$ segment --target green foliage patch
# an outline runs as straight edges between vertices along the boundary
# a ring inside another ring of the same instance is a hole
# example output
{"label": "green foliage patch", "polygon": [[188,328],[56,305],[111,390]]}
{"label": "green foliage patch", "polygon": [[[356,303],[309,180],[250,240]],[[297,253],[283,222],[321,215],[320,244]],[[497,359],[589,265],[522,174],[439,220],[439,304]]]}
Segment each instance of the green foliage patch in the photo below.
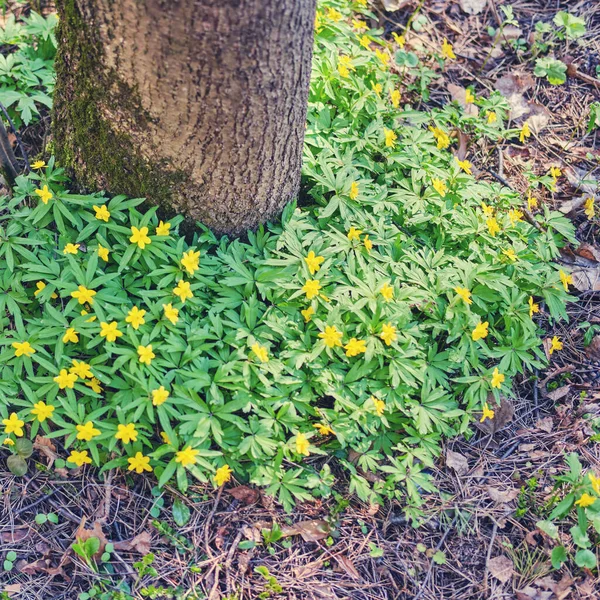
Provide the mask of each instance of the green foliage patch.
{"label": "green foliage patch", "polygon": [[13,453],[18,439],[40,435],[61,440],[71,467],[93,463],[102,469],[121,468],[140,474],[154,471],[161,485],[172,479],[185,491],[190,479],[222,485],[232,477],[266,487],[288,509],[297,501],[330,494],[333,478],[327,465],[320,472],[313,456],[335,456],[347,470],[351,490],[365,500],[400,499],[410,504],[409,514],[417,517],[422,491],[434,490],[426,470],[433,465],[442,437],[467,432],[472,419],[493,418],[494,400],[510,392],[512,377],[545,364],[539,329],[532,318],[543,304],[554,318],[564,317],[569,277],[552,263],[572,227],[564,217],[544,207],[534,216],[537,228],[524,219],[523,198],[504,186],[473,177],[471,163],[452,156],[459,129],[474,140],[519,134],[504,129],[507,107],[501,96],[469,99],[476,112],[453,103],[435,112],[418,111],[402,95],[415,99],[453,53],[449,43],[415,67],[399,36],[389,42],[363,21],[370,14],[363,2],[320,1],[308,116],[304,176],[313,201],[303,207],[288,205],[279,222],[249,233],[247,241],[218,239],[200,226],[191,240],[178,234],[179,216],[165,223],[139,199],[70,194],[64,173],[51,161],[19,179],[13,198],[0,199],[0,451]]}

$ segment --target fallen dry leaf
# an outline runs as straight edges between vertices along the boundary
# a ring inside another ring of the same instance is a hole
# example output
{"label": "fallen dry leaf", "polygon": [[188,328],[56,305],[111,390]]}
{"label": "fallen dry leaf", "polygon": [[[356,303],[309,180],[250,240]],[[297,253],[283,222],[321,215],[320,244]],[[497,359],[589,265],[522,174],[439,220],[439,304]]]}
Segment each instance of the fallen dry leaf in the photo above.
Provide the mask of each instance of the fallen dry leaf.
{"label": "fallen dry leaf", "polygon": [[59,456],[56,452],[56,448],[52,442],[47,438],[38,435],[35,439],[33,446],[33,448],[43,454],[48,460],[48,468],[52,467],[54,462]]}
{"label": "fallen dry leaf", "polygon": [[301,535],[304,541],[311,542],[317,541],[326,538],[330,533],[331,529],[329,524],[323,520],[307,520],[298,522],[290,526],[284,526],[281,530],[284,537],[292,535]]}
{"label": "fallen dry leaf", "polygon": [[466,13],[470,15],[476,15],[481,13],[485,8],[487,4],[487,0],[459,0],[460,8]]}
{"label": "fallen dry leaf", "polygon": [[446,455],[446,465],[451,468],[460,476],[466,475],[469,470],[468,462],[465,456],[459,453],[455,452],[451,450],[447,450]]}
{"label": "fallen dry leaf", "polygon": [[581,292],[588,291],[600,291],[600,267],[590,268],[579,267],[571,270],[571,274],[573,278],[573,284],[576,289]]}
{"label": "fallen dry leaf", "polygon": [[385,11],[389,12],[393,12],[398,10],[408,5],[413,0],[380,0],[381,4]]}
{"label": "fallen dry leaf", "polygon": [[130,540],[119,541],[114,543],[114,546],[117,551],[123,551],[127,552],[130,551],[137,552],[144,555],[149,553],[151,548],[151,533],[148,531],[143,531]]}
{"label": "fallen dry leaf", "polygon": [[519,488],[510,488],[505,490],[501,490],[494,487],[488,486],[486,490],[490,498],[494,501],[500,503],[507,503],[517,498],[520,492]]}
{"label": "fallen dry leaf", "polygon": [[323,566],[323,559],[319,559],[300,566],[293,569],[294,577],[298,579],[301,579],[314,576]]}
{"label": "fallen dry leaf", "polygon": [[3,587],[2,591],[8,595],[10,597],[16,596],[16,595],[21,593],[21,584],[8,584]]}
{"label": "fallen dry leaf", "polygon": [[24,529],[16,529],[13,531],[8,531],[0,533],[0,540],[4,543],[15,543],[23,540],[28,537],[29,533],[29,528]]}
{"label": "fallen dry leaf", "polygon": [[360,575],[353,563],[348,557],[341,555],[336,555],[335,558],[339,566],[352,578],[357,580],[361,579]]}
{"label": "fallen dry leaf", "polygon": [[237,500],[247,505],[253,504],[257,502],[260,496],[259,490],[242,485],[226,490],[231,495]]}
{"label": "fallen dry leaf", "polygon": [[552,417],[545,417],[538,420],[535,425],[537,429],[544,431],[547,433],[551,433],[553,429],[553,421]]}
{"label": "fallen dry leaf", "polygon": [[600,335],[596,335],[592,340],[588,347],[587,347],[585,351],[588,358],[592,360],[596,360],[600,359]]}
{"label": "fallen dry leaf", "polygon": [[451,99],[456,102],[463,107],[465,114],[472,116],[477,116],[479,113],[479,108],[472,103],[466,103],[466,88],[450,83],[446,86],[451,96]]}
{"label": "fallen dry leaf", "polygon": [[493,435],[498,431],[502,429],[512,421],[514,414],[514,406],[510,399],[501,394],[500,397],[500,404],[497,405],[493,395],[490,393],[487,399],[488,406],[495,412],[494,419],[486,419],[483,423],[477,422],[475,424],[480,430],[488,434]]}
{"label": "fallen dry leaf", "polygon": [[84,516],[80,524],[80,525],[75,534],[75,538],[79,541],[85,542],[88,539],[95,537],[99,539],[100,542],[99,551],[93,556],[97,558],[101,556],[108,541],[102,530],[102,524],[98,521],[94,522],[92,529],[85,529],[85,524],[86,520]]}
{"label": "fallen dry leaf", "polygon": [[502,555],[493,558],[488,561],[487,566],[491,575],[503,583],[505,583],[511,579],[514,573],[514,567],[512,561],[506,556]]}

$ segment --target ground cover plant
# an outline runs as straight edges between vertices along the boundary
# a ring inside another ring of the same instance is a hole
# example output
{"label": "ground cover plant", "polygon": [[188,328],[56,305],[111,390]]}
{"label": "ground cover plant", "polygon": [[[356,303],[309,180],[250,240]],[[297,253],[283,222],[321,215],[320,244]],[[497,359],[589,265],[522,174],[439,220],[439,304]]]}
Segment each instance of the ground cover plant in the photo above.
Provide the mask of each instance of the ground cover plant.
{"label": "ground cover plant", "polygon": [[[35,162],[31,173],[19,178],[12,198],[3,197],[0,207],[1,366],[0,384],[1,445],[15,473],[26,472],[27,439],[42,435],[63,445],[68,467],[96,464],[103,471],[117,467],[141,474],[154,472],[162,486],[172,479],[185,492],[190,477],[219,486],[232,478],[263,486],[289,510],[296,501],[330,493],[331,480],[310,456],[335,456],[350,471],[350,490],[363,499],[397,498],[407,503],[409,516],[418,517],[421,491],[433,489],[427,471],[439,453],[441,438],[467,432],[473,420],[492,419],[499,394],[510,394],[512,376],[546,364],[535,316],[543,304],[554,319],[564,318],[570,276],[551,262],[573,231],[565,217],[544,207],[533,215],[520,195],[494,181],[474,180],[470,160],[456,157],[459,130],[475,137],[528,139],[528,127],[505,130],[507,106],[501,96],[475,97],[469,89],[463,106],[453,103],[433,112],[415,110],[410,101],[435,73],[404,49],[400,35],[390,42],[364,22],[370,11],[363,2],[320,2],[305,154],[305,200],[286,209],[280,221],[249,235],[247,240],[218,239],[202,228],[186,239],[179,231],[181,217],[160,218],[139,199],[70,193],[70,183],[53,159]],[[447,41],[430,59],[441,66],[455,55]]]}

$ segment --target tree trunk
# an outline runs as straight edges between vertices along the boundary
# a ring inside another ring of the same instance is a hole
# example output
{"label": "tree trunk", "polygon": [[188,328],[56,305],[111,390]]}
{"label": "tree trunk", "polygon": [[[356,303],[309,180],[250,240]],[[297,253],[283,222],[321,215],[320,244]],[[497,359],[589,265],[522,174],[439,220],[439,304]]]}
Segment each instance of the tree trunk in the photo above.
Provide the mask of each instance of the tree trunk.
{"label": "tree trunk", "polygon": [[54,136],[59,162],[72,169],[76,180],[85,187],[140,197],[203,222],[218,233],[239,234],[277,215],[298,192],[312,50],[315,0],[56,0],[59,14],[57,72],[54,119]]}

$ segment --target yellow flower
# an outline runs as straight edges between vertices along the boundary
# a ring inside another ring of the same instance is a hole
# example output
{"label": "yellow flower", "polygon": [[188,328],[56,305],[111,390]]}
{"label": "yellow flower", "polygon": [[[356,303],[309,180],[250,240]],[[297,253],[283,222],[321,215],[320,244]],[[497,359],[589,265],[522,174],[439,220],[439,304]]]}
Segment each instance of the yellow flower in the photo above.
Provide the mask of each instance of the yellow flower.
{"label": "yellow flower", "polygon": [[559,178],[561,175],[562,174],[560,168],[556,167],[551,167],[550,170],[550,175],[555,179]]}
{"label": "yellow flower", "polygon": [[568,286],[573,284],[573,279],[571,275],[565,272],[561,269],[559,272],[560,279],[564,287],[565,291],[568,291]]}
{"label": "yellow flower", "polygon": [[370,39],[367,35],[362,35],[359,39],[359,41],[360,45],[367,49],[369,49],[371,40]]}
{"label": "yellow flower", "polygon": [[96,294],[96,291],[89,289],[82,285],[78,285],[78,290],[71,292],[72,297],[78,300],[79,304],[84,304],[86,303],[93,304],[93,298]]}
{"label": "yellow flower", "polygon": [[49,190],[47,185],[43,185],[42,189],[36,189],[35,192],[40,198],[43,203],[47,204],[50,199],[52,199],[53,195]]}
{"label": "yellow flower", "polygon": [[124,444],[128,444],[132,441],[135,442],[137,441],[138,433],[133,422],[126,425],[120,424],[117,427],[117,431],[114,436],[117,440],[121,440]]}
{"label": "yellow flower", "polygon": [[496,388],[500,388],[505,379],[505,375],[499,372],[498,368],[496,367],[493,372],[492,377],[491,383],[491,387]]}
{"label": "yellow flower", "polygon": [[508,213],[508,216],[512,226],[514,226],[517,222],[521,221],[523,217],[523,213],[520,210],[516,209],[510,209]]}
{"label": "yellow flower", "polygon": [[523,124],[519,137],[520,143],[524,143],[526,139],[530,137],[531,135],[531,131],[528,123],[527,121]]}
{"label": "yellow flower", "polygon": [[536,303],[534,303],[534,299],[531,295],[528,302],[529,306],[529,314],[530,318],[532,318],[534,313],[539,313],[539,305]]}
{"label": "yellow flower", "polygon": [[142,474],[144,471],[151,472],[152,468],[149,463],[150,463],[150,457],[144,456],[139,450],[134,457],[128,458],[129,465],[128,470],[133,471],[135,470],[137,474]]}
{"label": "yellow flower", "polygon": [[518,260],[518,257],[515,252],[514,249],[510,248],[502,250],[502,252],[509,260],[514,262]]}
{"label": "yellow flower", "polygon": [[385,146],[393,148],[395,144],[397,137],[396,133],[390,129],[384,128]]}
{"label": "yellow flower", "polygon": [[600,477],[596,477],[592,472],[588,472],[588,476],[591,483],[593,489],[596,494],[600,495]]}
{"label": "yellow flower", "polygon": [[307,280],[303,287],[301,289],[306,295],[307,299],[311,299],[319,295],[319,291],[321,288],[320,282],[317,280]]}
{"label": "yellow flower", "polygon": [[405,43],[405,37],[402,35],[398,35],[396,32],[392,32],[393,39],[394,39],[401,49],[404,47]]}
{"label": "yellow flower", "polygon": [[376,413],[379,417],[383,416],[385,409],[385,402],[382,400],[374,396],[371,396],[370,399],[371,403],[372,403]]}
{"label": "yellow flower", "polygon": [[297,433],[295,442],[296,452],[301,455],[309,456],[310,452],[309,451],[309,442],[304,433]]}
{"label": "yellow flower", "polygon": [[107,342],[115,342],[117,338],[122,336],[124,334],[118,330],[118,325],[117,321],[113,321],[111,323],[103,322],[100,323],[101,327],[100,337],[105,337]]}
{"label": "yellow flower", "polygon": [[151,244],[151,240],[147,235],[149,230],[148,227],[142,227],[139,229],[132,225],[131,230],[132,234],[130,238],[130,243],[137,244],[140,249],[144,249],[147,245]]}
{"label": "yellow flower", "polygon": [[371,240],[369,239],[369,235],[365,235],[364,238],[363,242],[366,249],[369,252],[369,254],[373,247],[373,244]]}
{"label": "yellow flower", "polygon": [[589,507],[590,506],[596,502],[597,498],[587,493],[583,493],[579,499],[575,502],[575,504],[583,508]]}
{"label": "yellow flower", "polygon": [[68,372],[77,375],[80,379],[93,378],[90,365],[83,361],[73,360],[72,365]]}
{"label": "yellow flower", "polygon": [[445,197],[447,189],[448,189],[444,181],[443,181],[439,179],[435,178],[432,180],[432,184],[437,193],[442,197]]}
{"label": "yellow flower", "polygon": [[66,369],[61,369],[59,375],[53,378],[53,379],[58,385],[61,390],[66,388],[73,389],[74,385],[77,380],[77,375],[73,373],[69,373]]}
{"label": "yellow flower", "polygon": [[138,354],[139,358],[139,362],[145,364],[149,366],[156,355],[154,353],[151,345],[144,346],[140,344],[137,349]]}
{"label": "yellow flower", "polygon": [[356,338],[351,338],[344,347],[346,351],[346,356],[353,357],[366,352],[366,342],[363,340],[359,340]]}
{"label": "yellow flower", "polygon": [[172,293],[180,298],[181,302],[185,303],[186,299],[189,299],[193,297],[193,292],[191,291],[191,287],[190,282],[188,282],[181,280],[173,290]]}
{"label": "yellow flower", "polygon": [[84,384],[92,389],[93,392],[98,393],[98,394],[102,392],[102,388],[98,379],[94,377],[89,381],[84,381]]}
{"label": "yellow flower", "polygon": [[352,241],[354,240],[359,241],[362,230],[359,230],[352,226],[348,232],[347,235],[348,240]]}
{"label": "yellow flower", "polygon": [[257,357],[261,363],[267,363],[269,360],[268,352],[267,348],[257,343],[252,345],[251,349]]}
{"label": "yellow flower", "polygon": [[371,86],[373,90],[377,96],[380,96],[383,90],[383,86],[379,83],[377,83],[371,82]]}
{"label": "yellow flower", "polygon": [[488,333],[489,322],[480,322],[475,328],[472,332],[472,339],[475,341],[487,337]]}
{"label": "yellow flower", "polygon": [[465,303],[469,305],[472,304],[471,296],[471,292],[466,288],[459,287],[455,287],[454,290],[459,297],[462,298]]}
{"label": "yellow flower", "polygon": [[214,478],[215,483],[219,487],[223,485],[231,480],[231,475],[233,472],[230,467],[226,464],[216,470]]}
{"label": "yellow flower", "polygon": [[320,265],[325,261],[324,257],[315,255],[314,251],[311,250],[308,254],[304,259],[308,267],[310,274],[312,275],[320,269]]}
{"label": "yellow flower", "polygon": [[386,345],[390,346],[397,338],[396,327],[391,324],[391,323],[384,323],[382,326],[382,330],[380,334],[380,338],[384,341]]}
{"label": "yellow flower", "polygon": [[183,449],[183,450],[176,452],[175,462],[180,463],[182,467],[195,464],[197,459],[196,458],[199,453],[199,451],[188,446]]}
{"label": "yellow flower", "polygon": [[45,161],[41,160],[39,160],[32,163],[31,166],[34,169],[40,169],[46,166],[46,165]]}
{"label": "yellow flower", "polygon": [[387,51],[382,51],[376,48],[375,53],[378,59],[379,59],[385,69],[389,64],[391,59],[391,58]]}
{"label": "yellow flower", "polygon": [[15,357],[19,357],[23,355],[29,357],[36,353],[36,350],[32,347],[28,341],[22,342],[12,342],[12,346],[15,350]]}
{"label": "yellow flower", "polygon": [[492,124],[496,122],[497,120],[497,116],[496,112],[492,111],[489,111],[487,114],[487,120],[488,124]]}
{"label": "yellow flower", "polygon": [[495,415],[495,411],[489,408],[489,407],[486,401],[483,407],[483,412],[480,421],[482,423],[487,419],[493,420]]}
{"label": "yellow flower", "polygon": [[325,331],[318,334],[318,337],[322,339],[327,347],[333,348],[337,346],[342,346],[341,340],[343,334],[334,326],[326,326]]}
{"label": "yellow flower", "polygon": [[154,406],[159,406],[163,404],[169,397],[169,393],[162,385],[157,389],[156,389],[151,392],[152,396],[152,402]]}
{"label": "yellow flower", "polygon": [[453,50],[453,49],[452,45],[448,42],[446,38],[444,38],[441,48],[442,56],[446,58],[451,60],[456,59],[456,56]]}
{"label": "yellow flower", "polygon": [[16,443],[12,440],[13,439],[6,437],[2,443],[7,446],[14,446],[15,444]]}
{"label": "yellow flower", "polygon": [[401,99],[401,92],[398,90],[394,89],[390,91],[390,99],[392,104],[394,108],[399,108],[400,103]]}
{"label": "yellow flower", "polygon": [[86,450],[81,451],[73,450],[67,458],[67,462],[74,463],[77,467],[81,467],[85,464],[92,464],[92,459],[88,455],[88,451]]}
{"label": "yellow flower", "polygon": [[595,214],[595,202],[594,198],[591,197],[586,199],[584,206],[585,210],[585,214],[590,220],[594,218]]}
{"label": "yellow flower", "polygon": [[359,186],[358,182],[355,181],[351,183],[351,189],[350,187],[349,197],[351,200],[355,200],[358,198],[359,194]]}
{"label": "yellow flower", "polygon": [[146,311],[135,306],[129,311],[125,321],[130,324],[136,331],[140,326],[145,324],[145,320],[144,318]]}
{"label": "yellow flower", "polygon": [[558,336],[553,336],[549,350],[549,354],[552,355],[555,350],[558,351],[563,349],[563,344]]}
{"label": "yellow flower", "polygon": [[484,214],[484,217],[489,218],[493,216],[494,212],[494,208],[485,204],[483,201],[481,204],[481,208]]}
{"label": "yellow flower", "polygon": [[475,101],[475,97],[470,89],[467,88],[465,91],[465,103],[468,104],[472,103]]}
{"label": "yellow flower", "polygon": [[328,424],[318,423],[320,424],[314,424],[313,427],[317,429],[320,435],[335,435],[335,433]]}
{"label": "yellow flower", "polygon": [[343,16],[340,12],[333,8],[328,8],[327,17],[329,19],[335,22],[336,22],[340,21],[343,17]]}
{"label": "yellow flower", "polygon": [[163,431],[159,433],[164,443],[170,445],[171,443],[170,439],[166,433],[166,432]]}
{"label": "yellow flower", "polygon": [[162,306],[164,313],[165,318],[169,320],[173,325],[177,324],[179,317],[178,318],[179,310],[173,307],[171,303],[163,304]]}
{"label": "yellow flower", "polygon": [[449,135],[443,130],[437,127],[431,127],[430,125],[429,129],[433,134],[437,142],[437,149],[444,149],[448,147],[451,141]]}
{"label": "yellow flower", "polygon": [[80,244],[77,244],[67,243],[63,250],[63,254],[73,254],[73,255],[77,254],[79,247],[80,249]]}
{"label": "yellow flower", "polygon": [[101,434],[100,430],[94,427],[93,421],[89,421],[82,425],[76,425],[77,434],[76,436],[77,440],[90,441],[95,437]]}
{"label": "yellow flower", "polygon": [[184,253],[181,262],[182,266],[185,268],[189,275],[193,275],[195,271],[199,270],[199,263],[200,251],[195,252],[192,248],[188,252]]}
{"label": "yellow flower", "polygon": [[530,210],[534,209],[538,207],[538,199],[533,196],[532,196],[531,192],[528,192],[528,200],[527,198],[528,209]]}
{"label": "yellow flower", "polygon": [[338,72],[341,77],[345,78],[349,76],[351,70],[355,70],[355,68],[352,64],[350,56],[342,56],[344,55],[338,57]]}
{"label": "yellow flower", "polygon": [[36,297],[44,290],[46,286],[45,282],[41,281],[38,281],[36,284],[36,290],[34,293],[34,297]]}
{"label": "yellow flower", "polygon": [[66,330],[66,332],[62,338],[62,342],[65,344],[71,342],[76,344],[79,340],[78,333],[75,329],[71,327]]}
{"label": "yellow flower", "polygon": [[353,19],[352,22],[352,29],[360,33],[367,30],[368,27],[366,22],[359,19]]}
{"label": "yellow flower", "polygon": [[167,222],[168,223],[165,223],[161,220],[156,228],[156,230],[155,234],[158,236],[169,236],[171,224]]}
{"label": "yellow flower", "polygon": [[312,306],[310,306],[306,309],[300,311],[306,323],[310,322],[313,314],[315,314],[315,311]]}
{"label": "yellow flower", "polygon": [[17,414],[13,412],[10,415],[8,419],[3,419],[2,423],[5,427],[5,433],[8,434],[14,433],[15,437],[22,437],[24,434],[23,426],[24,428],[24,421],[20,419]]}
{"label": "yellow flower", "polygon": [[54,411],[56,407],[49,405],[42,401],[40,401],[34,404],[34,408],[31,410],[31,414],[37,417],[38,422],[42,422],[51,418]]}
{"label": "yellow flower", "polygon": [[99,244],[97,250],[99,257],[106,262],[108,262],[109,258],[109,250],[108,248],[104,248],[103,246]]}
{"label": "yellow flower", "polygon": [[105,205],[98,206],[94,205],[93,208],[95,212],[95,215],[96,219],[108,222],[110,217],[110,213],[108,210],[107,206]]}
{"label": "yellow flower", "polygon": [[379,292],[383,297],[386,302],[388,302],[392,300],[394,296],[394,287],[390,286],[386,281],[379,291]]}
{"label": "yellow flower", "polygon": [[494,238],[497,232],[498,234],[501,230],[501,229],[497,221],[494,217],[490,217],[492,218],[487,219],[486,224],[489,232]]}
{"label": "yellow flower", "polygon": [[466,174],[471,175],[472,173],[471,165],[470,161],[466,160],[459,160],[459,159],[455,157],[455,159],[458,165]]}

